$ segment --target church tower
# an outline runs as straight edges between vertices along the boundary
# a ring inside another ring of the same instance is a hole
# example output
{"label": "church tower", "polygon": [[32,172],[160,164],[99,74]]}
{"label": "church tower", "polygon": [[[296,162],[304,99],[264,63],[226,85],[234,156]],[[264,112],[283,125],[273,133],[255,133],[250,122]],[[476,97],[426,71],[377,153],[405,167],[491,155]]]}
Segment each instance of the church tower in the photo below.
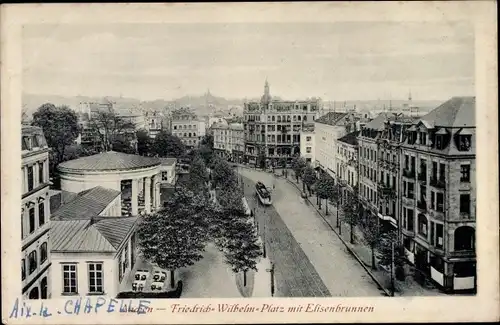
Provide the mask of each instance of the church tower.
{"label": "church tower", "polygon": [[269,84],[267,78],[266,79],[264,89],[264,94],[261,99],[261,103],[267,107],[271,100],[270,89]]}

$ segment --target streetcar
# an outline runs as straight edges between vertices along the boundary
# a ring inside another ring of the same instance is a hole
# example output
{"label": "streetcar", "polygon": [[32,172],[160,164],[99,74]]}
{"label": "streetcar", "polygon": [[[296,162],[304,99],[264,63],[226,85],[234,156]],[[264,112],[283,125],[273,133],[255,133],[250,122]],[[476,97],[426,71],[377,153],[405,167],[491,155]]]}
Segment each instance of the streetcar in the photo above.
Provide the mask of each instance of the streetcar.
{"label": "streetcar", "polygon": [[256,193],[261,204],[268,206],[272,204],[271,193],[269,189],[261,182],[259,182],[261,181],[257,182],[255,186],[256,190]]}

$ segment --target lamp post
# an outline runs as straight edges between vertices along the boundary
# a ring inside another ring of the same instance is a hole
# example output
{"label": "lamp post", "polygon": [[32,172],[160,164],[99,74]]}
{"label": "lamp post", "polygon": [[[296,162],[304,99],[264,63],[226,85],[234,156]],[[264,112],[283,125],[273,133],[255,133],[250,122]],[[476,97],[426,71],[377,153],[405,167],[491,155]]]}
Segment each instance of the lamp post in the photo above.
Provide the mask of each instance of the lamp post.
{"label": "lamp post", "polygon": [[265,271],[270,273],[271,280],[270,278],[271,292],[271,296],[275,297],[274,296],[275,290],[274,275],[275,271],[275,267],[274,263],[271,262],[271,268],[269,269],[265,269],[267,270]]}

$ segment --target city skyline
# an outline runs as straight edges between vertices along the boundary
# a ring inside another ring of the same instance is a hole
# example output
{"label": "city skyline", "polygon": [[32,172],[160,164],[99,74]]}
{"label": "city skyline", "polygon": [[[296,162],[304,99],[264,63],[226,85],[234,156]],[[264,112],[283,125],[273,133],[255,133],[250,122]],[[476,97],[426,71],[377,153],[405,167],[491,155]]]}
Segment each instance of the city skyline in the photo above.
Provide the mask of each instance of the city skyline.
{"label": "city skyline", "polygon": [[456,23],[343,23],[225,24],[116,24],[85,26],[27,25],[23,31],[23,89],[24,93],[69,96],[121,96],[143,100],[172,99],[188,95],[200,95],[210,89],[212,94],[227,98],[252,98],[262,95],[265,78],[269,80],[272,95],[291,100],[309,97],[321,97],[324,101],[347,100],[406,99],[410,90],[415,100],[442,100],[455,96],[474,96],[474,37],[471,25]]}

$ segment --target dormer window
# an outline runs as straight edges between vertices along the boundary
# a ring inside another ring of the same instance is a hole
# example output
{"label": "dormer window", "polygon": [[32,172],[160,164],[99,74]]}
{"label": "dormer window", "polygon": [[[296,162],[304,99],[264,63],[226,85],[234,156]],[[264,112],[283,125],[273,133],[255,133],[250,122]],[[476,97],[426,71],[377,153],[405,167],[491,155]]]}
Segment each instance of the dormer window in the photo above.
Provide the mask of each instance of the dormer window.
{"label": "dormer window", "polygon": [[470,150],[471,144],[471,135],[459,135],[459,150],[462,151],[466,151]]}
{"label": "dormer window", "polygon": [[420,131],[422,132],[419,132],[419,141],[421,145],[426,145],[427,143],[427,134],[428,133]]}

